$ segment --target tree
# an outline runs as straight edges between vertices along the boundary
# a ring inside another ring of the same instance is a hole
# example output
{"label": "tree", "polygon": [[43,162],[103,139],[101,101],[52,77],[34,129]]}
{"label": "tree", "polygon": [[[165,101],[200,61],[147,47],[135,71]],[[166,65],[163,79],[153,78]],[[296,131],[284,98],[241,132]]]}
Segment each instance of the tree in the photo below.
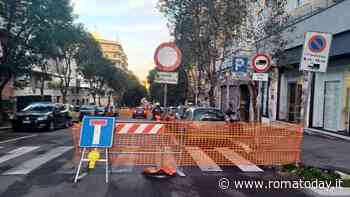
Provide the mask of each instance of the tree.
{"label": "tree", "polygon": [[214,93],[218,80],[217,68],[221,66],[227,57],[230,50],[231,41],[235,39],[238,35],[242,22],[246,15],[246,1],[236,0],[204,0],[200,1],[182,0],[163,0],[159,2],[160,11],[163,12],[168,19],[174,31],[173,33],[177,42],[181,42],[183,44],[179,47],[183,50],[190,51],[189,53],[183,53],[188,57],[199,72],[198,79],[199,83],[203,79],[209,82],[209,91],[207,92],[211,106],[215,106],[215,97]]}
{"label": "tree", "polygon": [[55,29],[54,35],[57,39],[55,41],[53,45],[53,51],[52,57],[54,60],[55,70],[58,75],[60,82],[59,87],[62,95],[62,99],[63,103],[66,103],[66,99],[72,78],[72,73],[77,71],[75,69],[76,62],[75,60],[78,54],[79,50],[83,45],[84,35],[85,30],[81,24],[68,23],[61,26],[60,29]]}
{"label": "tree", "polygon": [[[273,75],[272,80],[277,80],[278,78],[276,73],[277,69],[276,66],[283,64],[283,60],[285,59],[285,49],[288,43],[284,36],[285,33],[290,33],[295,29],[292,27],[286,28],[288,24],[289,20],[289,16],[286,11],[287,0],[277,0],[273,1],[270,1],[269,6],[261,5],[257,2],[252,4],[252,9],[259,9],[260,11],[256,11],[251,10],[248,15],[247,20],[247,30],[246,34],[250,41],[244,40],[250,44],[254,54],[261,52],[267,53],[271,56],[273,64]],[[259,86],[257,82],[249,81],[249,88],[251,96],[251,106],[253,106],[252,112],[253,116],[253,121],[260,121],[261,117],[260,108],[260,104],[257,98],[258,94],[262,94],[259,90]],[[259,15],[255,15],[255,13],[262,13]]]}
{"label": "tree", "polygon": [[47,4],[42,6],[47,7],[47,10],[39,10],[36,12],[41,12],[49,10],[50,18],[55,20],[45,20],[39,27],[35,29],[34,33],[36,36],[31,40],[30,44],[33,48],[33,55],[35,59],[35,64],[39,69],[41,73],[40,80],[40,91],[41,99],[44,100],[44,89],[45,81],[51,80],[51,77],[48,72],[49,72],[52,61],[51,61],[55,56],[54,51],[52,50],[55,44],[57,37],[54,36],[56,29],[61,29],[62,25],[71,23],[73,20],[72,10],[69,1],[55,1],[51,2],[46,2]]}
{"label": "tree", "polygon": [[[0,64],[0,122],[2,118],[2,92],[6,84],[14,77],[29,72],[31,67],[37,62],[36,52],[33,40],[37,38],[39,32],[44,29],[50,24],[54,24],[56,20],[58,16],[62,18],[66,16],[68,20],[73,20],[72,9],[69,0],[8,0],[6,1],[2,1],[3,9],[0,10],[0,16],[4,22],[0,28],[3,31],[7,38],[3,50],[3,57]],[[65,21],[63,20],[57,20],[58,21]]]}
{"label": "tree", "polygon": [[128,77],[127,86],[127,90],[124,94],[122,98],[122,105],[130,106],[131,107],[135,107],[141,104],[141,99],[146,97],[147,95],[147,91],[145,87],[141,85],[141,84],[136,76],[131,73],[129,73]]}

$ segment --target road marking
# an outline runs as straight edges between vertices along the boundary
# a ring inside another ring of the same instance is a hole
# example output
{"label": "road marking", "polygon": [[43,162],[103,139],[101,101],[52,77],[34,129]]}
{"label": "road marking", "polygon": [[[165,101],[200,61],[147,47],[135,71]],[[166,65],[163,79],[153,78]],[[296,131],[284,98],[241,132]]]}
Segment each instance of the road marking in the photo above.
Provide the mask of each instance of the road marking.
{"label": "road marking", "polygon": [[198,147],[188,147],[186,146],[185,148],[186,150],[191,156],[197,164],[199,168],[203,171],[215,172],[219,172],[223,171],[209,156]]}
{"label": "road marking", "polygon": [[237,165],[237,167],[241,169],[244,172],[263,172],[263,170],[251,162],[247,160],[237,153],[232,150],[228,148],[214,148],[227,159]]}
{"label": "road marking", "polygon": [[112,164],[117,165],[112,167],[112,173],[121,173],[132,172],[134,168],[136,159],[136,155],[132,154],[119,154],[112,163]]}
{"label": "road marking", "polygon": [[47,162],[58,157],[68,151],[74,148],[71,146],[63,146],[55,148],[44,154],[27,161],[18,166],[15,167],[3,173],[3,175],[26,175],[30,173],[32,171],[36,169]]}
{"label": "road marking", "polygon": [[244,143],[240,141],[230,140],[233,144],[234,143],[242,148],[246,153],[250,153],[253,152],[252,148],[250,148],[250,146],[245,143]]}
{"label": "road marking", "polygon": [[0,142],[0,144],[11,142],[23,139],[31,138],[39,135],[35,134],[32,134],[34,135],[25,136],[17,138],[7,140],[3,141]]}
{"label": "road marking", "polygon": [[2,163],[9,160],[25,154],[37,149],[41,147],[37,146],[23,146],[25,147],[21,147],[11,151],[5,154],[4,156],[0,157],[0,163]]}

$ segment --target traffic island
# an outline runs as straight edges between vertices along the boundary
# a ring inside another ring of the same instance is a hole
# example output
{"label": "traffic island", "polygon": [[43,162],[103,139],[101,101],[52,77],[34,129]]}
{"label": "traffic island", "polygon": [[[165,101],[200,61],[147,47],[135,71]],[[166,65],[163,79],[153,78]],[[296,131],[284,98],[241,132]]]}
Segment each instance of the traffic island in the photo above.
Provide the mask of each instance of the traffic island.
{"label": "traffic island", "polygon": [[306,193],[314,197],[346,197],[350,196],[350,176],[344,173],[338,171],[327,169],[322,169],[310,166],[306,166],[300,165],[299,166],[293,165],[285,165],[279,173],[284,176],[293,177],[294,180],[299,180],[305,183],[310,183],[308,187],[300,188]]}

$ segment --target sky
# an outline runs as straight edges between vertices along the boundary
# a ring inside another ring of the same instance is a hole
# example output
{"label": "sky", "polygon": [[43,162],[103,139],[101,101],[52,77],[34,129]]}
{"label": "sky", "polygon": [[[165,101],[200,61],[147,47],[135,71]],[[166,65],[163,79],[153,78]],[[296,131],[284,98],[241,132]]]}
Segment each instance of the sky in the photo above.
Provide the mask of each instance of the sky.
{"label": "sky", "polygon": [[163,42],[167,42],[172,40],[167,27],[167,21],[157,9],[156,6],[158,0],[72,0],[74,7],[74,11],[78,16],[77,21],[83,23],[90,32],[96,32],[100,33],[102,37],[106,39],[117,40],[121,43],[128,58],[129,68],[131,70],[138,76],[140,80],[145,80],[150,69],[154,68],[153,57],[154,52],[159,44]]}

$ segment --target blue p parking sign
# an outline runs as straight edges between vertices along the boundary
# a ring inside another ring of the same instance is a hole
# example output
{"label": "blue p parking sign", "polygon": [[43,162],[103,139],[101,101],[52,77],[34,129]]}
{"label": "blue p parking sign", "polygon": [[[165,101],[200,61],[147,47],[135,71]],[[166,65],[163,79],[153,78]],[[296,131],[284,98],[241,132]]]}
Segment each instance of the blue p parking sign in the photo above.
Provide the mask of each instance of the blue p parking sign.
{"label": "blue p parking sign", "polygon": [[111,117],[104,117],[84,116],[82,125],[83,123],[81,130],[80,143],[80,147],[87,148],[108,148],[112,147],[113,143],[113,137],[115,125],[115,118]]}
{"label": "blue p parking sign", "polygon": [[234,56],[233,61],[232,71],[236,73],[245,73],[247,72],[248,62],[248,58],[244,57],[235,57]]}

